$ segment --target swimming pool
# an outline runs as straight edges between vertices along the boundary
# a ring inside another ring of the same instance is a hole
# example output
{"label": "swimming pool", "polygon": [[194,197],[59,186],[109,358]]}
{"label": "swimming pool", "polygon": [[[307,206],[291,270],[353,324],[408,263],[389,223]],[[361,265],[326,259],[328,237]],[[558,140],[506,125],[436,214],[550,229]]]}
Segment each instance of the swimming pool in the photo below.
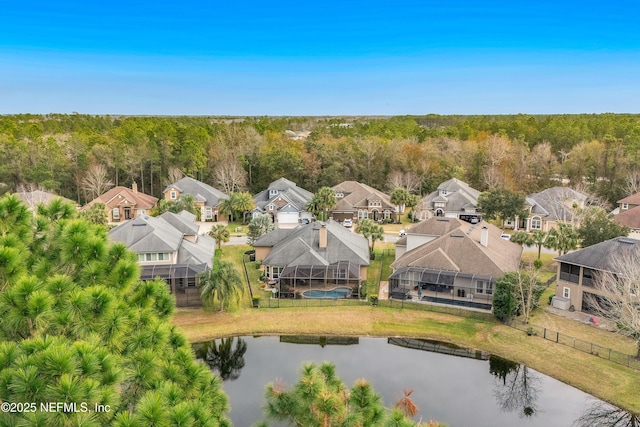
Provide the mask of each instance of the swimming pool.
{"label": "swimming pool", "polygon": [[338,287],[331,290],[311,290],[305,291],[301,294],[306,298],[345,298],[351,294],[351,288],[347,287]]}

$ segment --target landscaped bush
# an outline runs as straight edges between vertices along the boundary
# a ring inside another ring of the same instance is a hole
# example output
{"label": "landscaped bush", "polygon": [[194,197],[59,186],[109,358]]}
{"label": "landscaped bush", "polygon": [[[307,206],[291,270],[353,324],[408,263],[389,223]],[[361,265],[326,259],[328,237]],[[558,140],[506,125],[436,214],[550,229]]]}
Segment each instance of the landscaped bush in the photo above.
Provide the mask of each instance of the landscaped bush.
{"label": "landscaped bush", "polygon": [[371,305],[377,306],[378,304],[378,295],[371,295],[369,298]]}

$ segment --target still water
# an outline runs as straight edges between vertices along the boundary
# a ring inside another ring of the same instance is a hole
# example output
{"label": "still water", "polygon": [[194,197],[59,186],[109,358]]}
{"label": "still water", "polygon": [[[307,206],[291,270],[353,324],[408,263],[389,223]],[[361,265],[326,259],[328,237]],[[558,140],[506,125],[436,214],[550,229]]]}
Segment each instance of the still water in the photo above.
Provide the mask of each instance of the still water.
{"label": "still water", "polygon": [[[599,401],[587,394],[527,367],[483,353],[456,348],[446,344],[419,340],[363,338],[281,337],[238,337],[193,345],[197,356],[206,360],[224,380],[223,387],[229,398],[231,408],[230,417],[236,427],[248,427],[262,419],[264,385],[277,379],[289,385],[296,383],[303,363],[330,361],[335,364],[337,373],[349,388],[358,378],[366,378],[382,397],[386,407],[390,407],[402,397],[404,390],[413,389],[411,397],[420,410],[415,420],[437,420],[451,426],[532,426],[611,426],[635,425],[609,423],[605,420],[632,416]],[[594,424],[592,416],[599,416],[600,422]]]}

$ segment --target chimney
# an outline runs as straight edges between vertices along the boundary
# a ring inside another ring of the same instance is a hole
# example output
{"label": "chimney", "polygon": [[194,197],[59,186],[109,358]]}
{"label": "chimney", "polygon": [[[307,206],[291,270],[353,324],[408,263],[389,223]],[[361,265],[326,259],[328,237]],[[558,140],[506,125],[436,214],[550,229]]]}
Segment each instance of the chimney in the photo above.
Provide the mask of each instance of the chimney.
{"label": "chimney", "polygon": [[327,245],[327,233],[326,224],[322,222],[319,231],[319,248],[324,249],[326,249]]}
{"label": "chimney", "polygon": [[134,181],[132,184],[132,189],[133,193],[137,194],[138,192],[137,183]]}
{"label": "chimney", "polygon": [[488,242],[489,236],[488,228],[485,226],[483,226],[481,230],[480,243],[482,245],[486,247],[488,246]]}

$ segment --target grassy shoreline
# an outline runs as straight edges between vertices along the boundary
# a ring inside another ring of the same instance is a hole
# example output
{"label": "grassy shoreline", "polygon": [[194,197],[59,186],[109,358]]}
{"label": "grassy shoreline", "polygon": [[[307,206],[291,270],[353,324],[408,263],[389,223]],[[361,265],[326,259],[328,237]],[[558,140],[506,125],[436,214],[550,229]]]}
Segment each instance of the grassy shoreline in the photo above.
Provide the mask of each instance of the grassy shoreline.
{"label": "grassy shoreline", "polygon": [[395,336],[434,339],[485,351],[521,363],[606,401],[632,412],[640,413],[640,372],[534,336],[530,337],[522,332],[495,322],[458,317],[453,315],[404,309],[362,306],[364,307],[351,307],[292,308],[240,310],[233,312],[218,313],[201,310],[180,310],[175,315],[172,322],[179,327],[190,342],[195,343],[223,337],[247,335],[320,335],[374,337],[388,337]]}

